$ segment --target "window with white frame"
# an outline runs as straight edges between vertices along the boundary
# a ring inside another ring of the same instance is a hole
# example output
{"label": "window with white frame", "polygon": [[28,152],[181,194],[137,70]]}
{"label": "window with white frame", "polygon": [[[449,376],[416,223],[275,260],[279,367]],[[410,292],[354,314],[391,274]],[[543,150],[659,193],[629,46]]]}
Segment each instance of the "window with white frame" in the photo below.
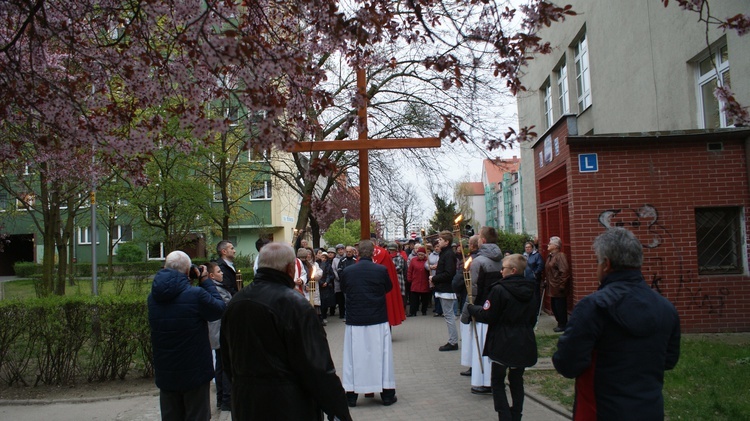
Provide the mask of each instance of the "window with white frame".
{"label": "window with white frame", "polygon": [[147,256],[148,260],[165,260],[164,248],[164,244],[160,242],[161,243],[153,243],[147,245]]}
{"label": "window with white frame", "polygon": [[27,193],[21,195],[16,200],[16,209],[23,211],[28,210],[34,207],[35,203],[36,197],[34,193]]}
{"label": "window with white frame", "polygon": [[114,232],[114,238],[117,242],[122,243],[132,241],[133,236],[132,231],[132,225],[116,225]]}
{"label": "window with white frame", "polygon": [[248,157],[249,161],[258,162],[263,162],[268,160],[271,152],[267,149],[263,149],[255,147],[248,150],[248,154],[249,153]]}
{"label": "window with white frame", "polygon": [[699,125],[705,129],[711,129],[730,126],[732,123],[727,121],[726,113],[721,111],[722,105],[714,95],[714,91],[718,87],[720,82],[722,86],[730,87],[730,79],[728,50],[726,45],[712,50],[710,55],[699,62],[697,68],[697,92],[699,116]]}
{"label": "window with white frame", "polygon": [[560,109],[561,115],[566,114],[570,112],[569,97],[569,93],[567,75],[567,66],[565,62],[565,58],[563,58],[562,64],[558,67],[556,71],[558,94],[558,101]]}
{"label": "window with white frame", "polygon": [[[92,243],[91,226],[87,226],[83,227],[78,227],[78,244],[84,245]],[[96,243],[99,244],[99,232],[97,229],[97,233]]]}
{"label": "window with white frame", "polygon": [[544,121],[547,129],[551,127],[553,123],[552,99],[551,92],[551,87],[549,78],[542,87],[543,97]]}
{"label": "window with white frame", "polygon": [[577,88],[579,114],[592,105],[588,48],[586,32],[585,32],[575,45],[576,82]]}
{"label": "window with white frame", "polygon": [[271,199],[272,194],[271,189],[271,181],[260,181],[251,183],[250,194],[250,200],[258,200]]}

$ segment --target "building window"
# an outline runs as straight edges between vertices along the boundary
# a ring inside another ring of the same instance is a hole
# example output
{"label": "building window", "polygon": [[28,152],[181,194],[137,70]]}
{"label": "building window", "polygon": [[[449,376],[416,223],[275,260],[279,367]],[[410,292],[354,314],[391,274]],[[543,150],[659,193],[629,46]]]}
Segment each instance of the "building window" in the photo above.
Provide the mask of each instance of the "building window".
{"label": "building window", "polygon": [[545,124],[547,129],[551,127],[553,123],[552,101],[551,90],[551,86],[549,80],[547,80],[542,88],[543,94],[543,103]]}
{"label": "building window", "polygon": [[148,244],[147,247],[148,252],[147,255],[148,260],[165,260],[164,249],[164,244],[160,242],[161,243]]}
{"label": "building window", "polygon": [[723,46],[698,63],[697,70],[697,84],[699,112],[699,124],[705,129],[711,129],[730,126],[732,123],[727,121],[726,114],[721,111],[722,105],[715,96],[714,92],[718,85],[719,80],[723,86],[730,87],[730,78],[728,52],[727,46]]}
{"label": "building window", "polygon": [[581,113],[592,105],[591,94],[589,60],[587,41],[587,39],[585,32],[577,43],[576,42],[575,49],[576,81],[577,86],[579,113]]}
{"label": "building window", "polygon": [[[91,234],[91,226],[86,226],[84,227],[78,227],[78,244],[84,245],[87,244],[91,244],[92,237]],[[99,240],[100,238],[98,229],[96,233],[97,234],[96,243],[99,244]]]}
{"label": "building window", "polygon": [[742,224],[742,210],[737,207],[724,207],[722,208],[699,208],[695,209],[697,251],[699,274],[735,274],[744,273],[743,260],[743,254],[744,242],[742,236],[743,231]]}
{"label": "building window", "polygon": [[563,62],[560,66],[556,71],[558,92],[558,99],[561,115],[566,114],[570,112],[568,93],[567,66],[565,63],[563,57]]}
{"label": "building window", "polygon": [[268,160],[270,155],[270,151],[266,149],[261,149],[256,147],[249,150],[249,155],[248,160],[254,162],[263,162]]}
{"label": "building window", "polygon": [[115,227],[114,236],[115,240],[120,243],[131,241],[133,237],[132,232],[132,225],[118,225]]}
{"label": "building window", "polygon": [[5,212],[9,204],[9,195],[8,193],[3,191],[4,192],[0,192],[0,212]]}
{"label": "building window", "polygon": [[29,193],[20,195],[20,199],[16,199],[16,209],[23,211],[28,210],[33,208],[35,204],[36,197],[34,193]]}
{"label": "building window", "polygon": [[271,181],[261,181],[259,182],[255,182],[251,184],[250,195],[250,200],[258,200],[271,199],[272,195],[271,188]]}

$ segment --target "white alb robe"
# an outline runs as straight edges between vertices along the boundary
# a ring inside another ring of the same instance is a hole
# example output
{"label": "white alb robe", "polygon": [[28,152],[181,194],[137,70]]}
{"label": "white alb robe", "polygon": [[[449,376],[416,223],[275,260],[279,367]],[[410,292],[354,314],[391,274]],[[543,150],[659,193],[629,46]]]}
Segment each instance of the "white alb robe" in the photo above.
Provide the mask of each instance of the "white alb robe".
{"label": "white alb robe", "polygon": [[474,387],[484,386],[491,387],[491,360],[485,356],[481,357],[483,368],[480,364],[480,355],[483,351],[488,327],[485,323],[476,322],[477,328],[477,334],[479,342],[479,352],[477,352],[477,340],[475,337],[473,326],[474,322],[469,325],[461,323],[461,340],[462,344],[461,353],[461,365],[472,367],[471,385]]}
{"label": "white alb robe", "polygon": [[366,326],[358,326],[346,325],[343,350],[343,369],[342,384],[346,392],[363,393],[372,393],[381,392],[385,389],[396,389],[395,380],[391,332],[387,321],[381,324]]}

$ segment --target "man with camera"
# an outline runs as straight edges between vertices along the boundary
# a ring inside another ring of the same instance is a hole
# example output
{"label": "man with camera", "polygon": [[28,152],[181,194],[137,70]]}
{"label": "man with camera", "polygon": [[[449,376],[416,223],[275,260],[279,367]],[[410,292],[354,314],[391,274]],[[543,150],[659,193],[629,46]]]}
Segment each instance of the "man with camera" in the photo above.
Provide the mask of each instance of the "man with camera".
{"label": "man with camera", "polygon": [[[155,382],[160,391],[160,405],[162,420],[209,420],[211,415],[210,396],[210,381],[215,377],[207,322],[220,319],[226,306],[208,275],[206,267],[191,265],[191,261],[187,254],[181,251],[173,251],[167,255],[164,266],[154,277],[151,292],[148,297],[148,314],[151,333]],[[199,286],[193,286],[191,282],[196,282]]]}

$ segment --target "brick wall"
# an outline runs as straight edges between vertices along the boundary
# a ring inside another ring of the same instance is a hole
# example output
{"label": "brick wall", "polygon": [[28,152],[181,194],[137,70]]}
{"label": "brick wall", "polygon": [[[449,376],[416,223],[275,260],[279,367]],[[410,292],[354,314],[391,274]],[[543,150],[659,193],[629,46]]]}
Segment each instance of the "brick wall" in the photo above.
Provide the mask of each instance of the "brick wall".
{"label": "brick wall", "polygon": [[[733,206],[743,208],[745,232],[740,236],[746,240],[750,211],[750,199],[745,146],[742,140],[723,141],[723,151],[707,151],[707,140],[696,140],[694,135],[682,141],[653,138],[633,140],[598,139],[566,145],[568,161],[569,233],[570,254],[575,282],[573,303],[596,290],[598,284],[596,276],[596,260],[591,247],[594,238],[605,229],[607,223],[624,226],[634,232],[644,245],[644,276],[650,285],[676,305],[681,317],[684,332],[725,332],[750,331],[750,278],[746,275],[699,275],[696,242],[695,208]],[[598,153],[598,173],[579,173],[578,153]]]}

